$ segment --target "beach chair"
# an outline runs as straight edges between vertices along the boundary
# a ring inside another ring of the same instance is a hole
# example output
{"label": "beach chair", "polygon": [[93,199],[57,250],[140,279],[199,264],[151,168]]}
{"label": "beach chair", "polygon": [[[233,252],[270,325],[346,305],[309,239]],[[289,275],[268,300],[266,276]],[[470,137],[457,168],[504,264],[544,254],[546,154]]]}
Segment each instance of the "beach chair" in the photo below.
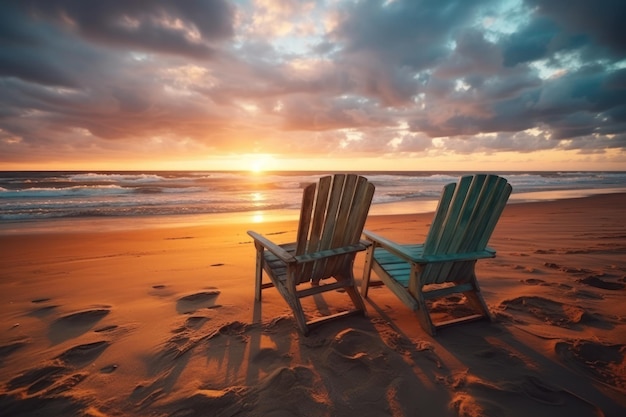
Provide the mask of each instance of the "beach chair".
{"label": "beach chair", "polygon": [[[256,232],[248,231],[249,235],[253,238],[256,250],[255,299],[260,303],[262,290],[269,287],[276,287],[293,311],[299,329],[304,335],[308,334],[311,326],[356,313],[365,314],[365,305],[355,285],[353,270],[353,265],[356,253],[367,249],[367,242],[361,239],[362,233],[374,192],[374,185],[364,177],[351,174],[337,174],[323,177],[316,183],[310,184],[304,188],[296,242],[284,244],[276,244]],[[301,302],[302,298],[340,289],[345,290],[354,305],[352,309],[307,320]],[[270,282],[263,283],[263,270],[269,276]],[[335,280],[328,283],[322,282],[331,278]]]}
{"label": "beach chair", "polygon": [[[493,319],[481,294],[475,272],[475,265],[478,259],[495,257],[496,252],[487,244],[511,192],[512,188],[505,178],[494,175],[479,175],[462,176],[457,183],[450,183],[445,186],[424,244],[398,244],[365,229],[364,235],[373,244],[367,249],[361,292],[367,298],[372,269],[380,279],[399,299],[416,313],[423,328],[433,336],[440,327],[451,324],[484,318]],[[426,301],[462,293],[475,313],[437,323],[433,322]]]}

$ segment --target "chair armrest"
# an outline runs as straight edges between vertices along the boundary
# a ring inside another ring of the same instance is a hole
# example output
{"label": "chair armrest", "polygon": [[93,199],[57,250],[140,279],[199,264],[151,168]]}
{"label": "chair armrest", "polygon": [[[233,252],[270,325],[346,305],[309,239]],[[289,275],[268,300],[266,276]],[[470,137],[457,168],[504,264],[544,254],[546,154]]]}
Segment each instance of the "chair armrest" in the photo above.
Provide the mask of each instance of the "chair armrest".
{"label": "chair armrest", "polygon": [[415,257],[408,251],[407,247],[396,243],[373,232],[364,229],[363,233],[367,239],[373,243],[375,247],[377,246],[381,247],[385,249],[391,253],[409,262],[415,262]]}
{"label": "chair armrest", "polygon": [[496,251],[486,246],[485,250],[472,252],[435,255],[416,255],[415,251],[411,251],[411,247],[416,247],[413,245],[401,245],[394,242],[368,230],[364,230],[363,234],[376,246],[382,247],[389,252],[408,262],[423,264],[431,263],[454,262],[475,260],[477,259],[492,258],[496,256]]}
{"label": "chair armrest", "polygon": [[354,253],[365,250],[369,245],[369,243],[362,241],[362,242],[355,244],[337,248],[331,249],[295,256],[298,263],[304,263],[346,254]]}
{"label": "chair armrest", "polygon": [[289,263],[297,262],[295,257],[291,254],[278,245],[261,235],[253,231],[247,231],[248,235],[255,241],[255,245],[259,245],[263,247],[275,255],[284,262]]}
{"label": "chair armrest", "polygon": [[472,252],[460,253],[449,254],[433,255],[428,255],[417,258],[413,258],[416,263],[430,263],[453,262],[468,261],[480,259],[491,258],[496,257],[496,251],[490,248],[485,248],[485,250]]}

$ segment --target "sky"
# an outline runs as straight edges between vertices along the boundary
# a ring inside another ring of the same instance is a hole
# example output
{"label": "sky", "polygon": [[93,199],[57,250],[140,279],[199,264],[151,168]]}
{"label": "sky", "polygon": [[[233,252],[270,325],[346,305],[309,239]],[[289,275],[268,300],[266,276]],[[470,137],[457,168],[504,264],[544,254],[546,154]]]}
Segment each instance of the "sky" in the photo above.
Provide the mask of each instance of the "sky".
{"label": "sky", "polygon": [[0,4],[0,170],[92,169],[111,170],[227,169],[330,170],[465,170],[469,171],[528,170],[626,170],[626,0],[323,0],[3,0]]}

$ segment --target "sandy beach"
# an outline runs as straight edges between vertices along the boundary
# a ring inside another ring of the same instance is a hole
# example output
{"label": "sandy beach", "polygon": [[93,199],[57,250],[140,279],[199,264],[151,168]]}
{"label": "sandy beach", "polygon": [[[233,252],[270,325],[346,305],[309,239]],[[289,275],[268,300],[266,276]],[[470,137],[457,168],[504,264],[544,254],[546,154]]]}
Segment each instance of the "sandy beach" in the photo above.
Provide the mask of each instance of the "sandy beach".
{"label": "sandy beach", "polygon": [[[413,314],[385,287],[372,287],[366,302],[368,317],[351,317],[316,328],[307,338],[299,334],[287,305],[274,289],[265,290],[260,306],[253,299],[255,250],[246,230],[253,229],[279,243],[294,240],[296,225],[293,221],[254,223],[234,222],[81,232],[13,233],[0,235],[0,414],[4,416],[395,416],[595,416],[618,417],[626,415],[626,194],[611,194],[547,202],[508,204],[490,242],[498,257],[477,263],[478,282],[497,321],[468,323],[446,328],[433,337],[422,330]],[[433,214],[370,216],[366,228],[402,243],[423,241]],[[306,306],[310,315],[348,305],[345,294],[335,293]],[[458,297],[437,302],[432,308],[440,315],[451,315],[462,306]],[[354,266],[357,280],[362,276],[363,257],[360,253]]]}

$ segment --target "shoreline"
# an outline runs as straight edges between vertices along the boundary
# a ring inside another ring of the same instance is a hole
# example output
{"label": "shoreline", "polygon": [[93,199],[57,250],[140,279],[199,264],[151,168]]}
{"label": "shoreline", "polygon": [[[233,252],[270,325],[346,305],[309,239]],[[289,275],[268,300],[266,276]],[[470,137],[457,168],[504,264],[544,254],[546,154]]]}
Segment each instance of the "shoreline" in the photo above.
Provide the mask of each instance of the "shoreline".
{"label": "shoreline", "polygon": [[[54,233],[76,231],[84,232],[133,230],[151,228],[171,228],[201,226],[206,226],[216,224],[248,224],[252,226],[262,223],[288,221],[297,221],[300,209],[280,210],[250,211],[242,212],[177,215],[101,217],[85,217],[34,219],[11,221],[0,221],[0,234],[23,234]],[[586,198],[598,195],[626,194],[626,188],[600,188],[596,189],[582,189],[539,191],[520,193],[513,193],[510,198],[508,204],[523,204]],[[370,217],[381,216],[402,216],[416,214],[434,213],[437,204],[436,200],[409,200],[397,202],[373,204],[370,209]]]}

